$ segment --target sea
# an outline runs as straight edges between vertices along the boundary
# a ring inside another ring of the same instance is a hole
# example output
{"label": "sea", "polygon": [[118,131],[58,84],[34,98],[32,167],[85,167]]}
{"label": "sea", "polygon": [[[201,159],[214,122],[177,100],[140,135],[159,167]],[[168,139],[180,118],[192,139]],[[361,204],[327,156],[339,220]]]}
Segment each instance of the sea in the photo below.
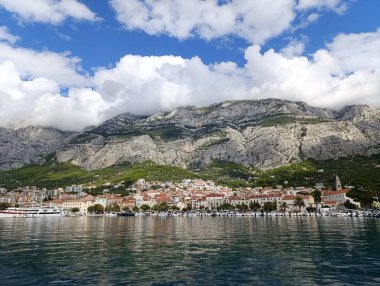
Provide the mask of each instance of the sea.
{"label": "sea", "polygon": [[380,220],[368,218],[322,217],[137,217],[92,217],[0,218],[0,285],[184,285],[380,285]]}

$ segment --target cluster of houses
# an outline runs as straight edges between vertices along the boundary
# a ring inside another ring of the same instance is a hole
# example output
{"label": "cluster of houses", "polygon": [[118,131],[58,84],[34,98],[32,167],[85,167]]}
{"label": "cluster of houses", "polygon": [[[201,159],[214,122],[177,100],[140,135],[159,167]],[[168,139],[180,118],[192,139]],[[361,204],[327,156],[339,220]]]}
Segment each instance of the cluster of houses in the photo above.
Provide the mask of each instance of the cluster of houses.
{"label": "cluster of houses", "polygon": [[[88,208],[97,204],[104,207],[117,205],[119,209],[135,209],[140,208],[144,205],[152,208],[156,205],[165,204],[169,207],[175,207],[181,210],[185,209],[200,210],[215,210],[226,204],[235,207],[244,205],[249,206],[253,204],[263,206],[267,203],[272,203],[279,210],[285,206],[287,211],[303,211],[308,208],[314,208],[318,210],[329,209],[333,210],[348,201],[359,208],[360,204],[347,196],[349,189],[343,189],[337,176],[335,190],[321,190],[321,202],[316,202],[313,195],[314,188],[284,188],[280,186],[276,188],[264,187],[235,189],[216,185],[213,181],[200,179],[184,180],[178,183],[166,182],[147,182],[143,179],[139,179],[129,190],[134,195],[124,196],[112,193],[112,189],[107,189],[101,195],[93,196],[87,194],[81,186],[73,186],[55,190],[38,189],[33,187],[8,192],[0,189],[0,202],[6,202],[21,205],[25,205],[31,202],[44,202],[64,209],[68,211],[75,209],[84,215],[88,213]],[[303,202],[297,204],[297,200]]]}

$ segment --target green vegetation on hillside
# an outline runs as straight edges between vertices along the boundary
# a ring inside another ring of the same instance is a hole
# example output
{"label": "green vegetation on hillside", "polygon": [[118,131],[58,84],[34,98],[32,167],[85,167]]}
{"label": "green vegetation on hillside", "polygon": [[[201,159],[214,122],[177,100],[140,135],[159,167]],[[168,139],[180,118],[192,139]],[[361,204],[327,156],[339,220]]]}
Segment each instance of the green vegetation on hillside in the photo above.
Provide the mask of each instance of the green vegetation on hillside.
{"label": "green vegetation on hillside", "polygon": [[96,170],[85,170],[70,163],[47,163],[43,165],[32,165],[17,169],[0,172],[0,186],[10,189],[25,186],[31,186],[44,187],[48,188],[69,186],[75,184],[83,184],[97,186],[101,186],[107,183],[116,183],[122,181],[127,185],[134,183],[137,179],[142,178],[151,181],[176,181],[188,178],[193,178],[196,176],[192,172],[178,167],[158,165],[152,162],[134,164],[126,163]]}
{"label": "green vegetation on hillside", "polygon": [[325,161],[307,160],[300,163],[296,163],[289,166],[283,167],[269,171],[257,173],[255,184],[262,185],[270,185],[279,184],[283,185],[284,181],[288,181],[288,186],[313,186],[318,182],[323,183],[327,187],[333,187],[335,184],[335,175],[338,175],[344,185],[356,186],[360,186],[367,190],[375,190],[380,188],[380,155],[376,155],[371,157],[364,157],[358,156]]}
{"label": "green vegetation on hillside", "polygon": [[316,124],[326,122],[328,122],[328,120],[320,118],[299,118],[289,114],[277,114],[275,115],[270,115],[262,118],[255,124],[265,127],[269,127],[278,125],[282,125],[294,123],[311,124]]}
{"label": "green vegetation on hillside", "polygon": [[253,183],[248,180],[253,176],[253,172],[251,168],[248,168],[242,165],[232,162],[225,161],[215,160],[211,165],[203,169],[198,172],[199,176],[206,179],[214,180],[217,184],[224,185],[231,187],[249,187]]}
{"label": "green vegetation on hillside", "polygon": [[141,126],[130,127],[120,131],[110,132],[103,130],[97,130],[92,133],[98,134],[106,138],[110,137],[127,138],[137,136],[148,135],[152,137],[152,138],[156,137],[160,137],[162,140],[167,141],[173,140],[181,138],[185,130],[172,124],[164,125],[153,127],[139,127]]}
{"label": "green vegetation on hillside", "polygon": [[123,181],[126,187],[140,178],[144,178],[149,181],[179,181],[186,178],[195,178],[212,179],[218,184],[229,186],[234,188],[239,187],[273,186],[280,185],[286,187],[295,186],[313,186],[317,183],[323,183],[325,187],[334,187],[335,181],[335,175],[338,175],[345,186],[349,185],[355,187],[352,196],[361,200],[370,200],[378,191],[380,195],[380,154],[370,157],[355,157],[324,161],[308,160],[272,170],[263,171],[243,166],[232,162],[220,161],[215,161],[209,166],[196,172],[173,166],[158,165],[152,162],[146,162],[133,164],[126,163],[97,170],[84,170],[70,163],[58,163],[50,159],[43,165],[32,165],[17,169],[0,172],[0,186],[9,189],[25,186],[33,186],[50,188],[67,186],[75,184],[83,184],[87,186],[96,186],[100,191],[106,183],[114,184]]}
{"label": "green vegetation on hillside", "polygon": [[273,186],[280,185],[292,187],[302,186],[313,187],[317,183],[323,183],[325,187],[333,188],[335,185],[335,175],[338,175],[345,186],[352,186],[360,188],[366,191],[380,191],[380,155],[375,155],[371,157],[362,157],[358,156],[325,161],[307,160],[271,170],[263,171],[252,168],[245,167],[232,162],[216,161],[211,165],[205,169],[199,172],[199,175],[208,178],[213,179],[217,182],[233,187],[242,186],[249,186],[253,187],[260,186]]}
{"label": "green vegetation on hillside", "polygon": [[199,149],[206,149],[216,145],[220,145],[226,143],[230,141],[230,139],[225,137],[226,138],[223,138],[215,139],[209,142],[205,143],[198,148]]}

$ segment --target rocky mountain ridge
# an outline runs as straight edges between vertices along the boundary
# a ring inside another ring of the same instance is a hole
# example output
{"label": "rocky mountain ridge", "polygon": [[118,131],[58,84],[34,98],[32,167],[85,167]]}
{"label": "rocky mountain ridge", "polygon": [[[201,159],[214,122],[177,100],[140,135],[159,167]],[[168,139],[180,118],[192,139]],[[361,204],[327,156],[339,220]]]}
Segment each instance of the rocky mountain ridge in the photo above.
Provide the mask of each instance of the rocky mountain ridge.
{"label": "rocky mountain ridge", "polygon": [[254,101],[229,101],[201,108],[191,107],[182,107],[166,113],[161,113],[146,117],[139,117],[126,113],[107,121],[95,128],[75,136],[55,153],[60,162],[70,161],[87,169],[97,169],[126,161],[135,162],[150,160],[160,164],[166,164],[195,169],[208,165],[214,160],[232,161],[247,166],[263,169],[270,169],[286,165],[309,158],[325,160],[356,155],[363,155],[367,156],[380,153],[380,113],[378,109],[366,106],[348,106],[339,111],[312,107],[302,102],[294,102],[275,99]]}
{"label": "rocky mountain ridge", "polygon": [[0,169],[16,168],[27,164],[42,162],[45,155],[55,152],[58,162],[69,162],[87,169],[96,169],[127,161],[136,162],[151,160],[160,164],[166,164],[195,169],[206,166],[214,160],[232,161],[247,166],[263,169],[270,169],[286,165],[309,158],[325,160],[356,155],[363,155],[367,156],[380,153],[380,109],[362,105],[348,106],[339,111],[312,107],[302,102],[295,102],[275,99],[252,101],[228,101],[201,108],[191,107],[182,107],[169,112],[160,113],[149,116],[137,116],[127,113],[115,117],[94,128],[89,128],[80,133],[64,132],[50,128],[26,127],[15,130],[0,128]]}
{"label": "rocky mountain ridge", "polygon": [[26,165],[34,163],[39,163],[43,161],[43,157],[56,151],[70,138],[77,133],[61,131],[53,128],[48,128],[28,126],[16,129],[12,129],[0,128],[0,170],[17,168]]}

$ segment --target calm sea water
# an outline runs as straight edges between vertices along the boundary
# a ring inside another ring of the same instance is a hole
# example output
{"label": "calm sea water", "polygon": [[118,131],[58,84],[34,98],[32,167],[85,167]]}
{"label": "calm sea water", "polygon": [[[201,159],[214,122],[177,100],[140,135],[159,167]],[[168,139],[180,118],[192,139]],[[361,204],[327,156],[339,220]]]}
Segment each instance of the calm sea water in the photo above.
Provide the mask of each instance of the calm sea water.
{"label": "calm sea water", "polygon": [[195,285],[350,285],[380,285],[380,220],[372,219],[316,217],[244,218],[168,218],[146,217],[66,217],[62,218],[0,219],[0,285]]}

